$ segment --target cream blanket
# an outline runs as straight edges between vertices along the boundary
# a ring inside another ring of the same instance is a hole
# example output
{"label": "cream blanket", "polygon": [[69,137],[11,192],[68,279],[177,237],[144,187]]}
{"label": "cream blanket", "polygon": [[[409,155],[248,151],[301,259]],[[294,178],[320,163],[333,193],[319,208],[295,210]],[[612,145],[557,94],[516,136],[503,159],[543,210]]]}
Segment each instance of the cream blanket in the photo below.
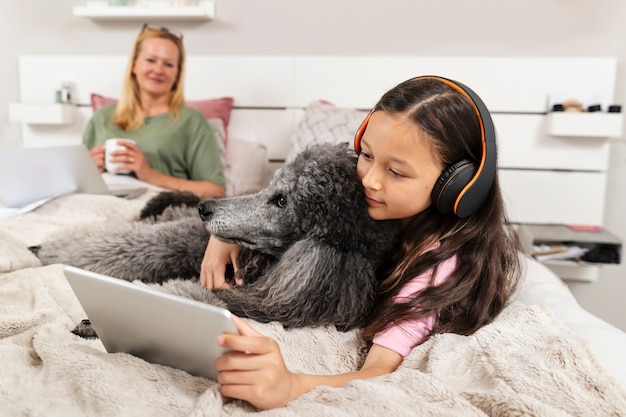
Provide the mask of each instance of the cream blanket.
{"label": "cream blanket", "polygon": [[[60,264],[42,267],[25,246],[38,243],[47,236],[84,222],[98,222],[113,218],[123,221],[131,220],[144,202],[119,200],[113,197],[76,195],[52,201],[34,212],[0,222],[0,416],[236,416],[254,414],[273,416],[342,416],[365,415],[416,416],[626,416],[626,391],[607,374],[584,342],[544,308],[515,303],[508,307],[494,323],[467,337],[449,334],[436,336],[413,350],[396,372],[382,377],[352,382],[341,388],[320,387],[291,402],[287,407],[259,413],[245,403],[222,398],[217,383],[170,368],[151,364],[127,354],[106,354],[99,340],[84,340],[69,332],[85,315],[64,278]],[[276,324],[255,325],[260,331],[277,339],[290,370],[312,373],[337,373],[356,369],[360,360],[360,343],[354,332],[340,333],[330,328],[287,330]]]}

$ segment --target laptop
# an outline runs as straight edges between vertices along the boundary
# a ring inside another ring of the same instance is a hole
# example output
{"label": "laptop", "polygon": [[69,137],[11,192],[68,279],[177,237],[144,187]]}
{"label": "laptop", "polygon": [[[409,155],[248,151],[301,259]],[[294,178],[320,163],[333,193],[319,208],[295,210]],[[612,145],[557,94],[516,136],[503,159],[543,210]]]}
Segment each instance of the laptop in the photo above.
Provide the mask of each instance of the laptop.
{"label": "laptop", "polygon": [[124,197],[136,196],[146,191],[148,187],[117,188],[113,190],[108,187],[94,163],[85,145],[67,145],[59,146],[21,149],[0,152],[0,202],[7,207],[14,208],[19,208],[47,201],[53,198],[72,193],[107,194],[112,194]]}
{"label": "laptop", "polygon": [[224,333],[239,334],[229,310],[164,292],[142,283],[134,283],[69,266],[65,266],[64,273],[95,331],[108,353],[121,352],[131,354],[152,363],[164,365],[183,370],[194,375],[216,380],[217,375],[213,362],[227,350],[215,344],[217,336]]}

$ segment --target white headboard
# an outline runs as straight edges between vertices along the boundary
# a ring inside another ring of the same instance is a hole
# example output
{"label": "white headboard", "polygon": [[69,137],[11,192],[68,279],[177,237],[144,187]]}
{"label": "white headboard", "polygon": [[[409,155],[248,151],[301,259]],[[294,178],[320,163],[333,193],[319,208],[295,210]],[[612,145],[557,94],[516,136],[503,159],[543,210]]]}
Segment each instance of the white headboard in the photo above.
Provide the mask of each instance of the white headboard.
{"label": "white headboard", "polygon": [[[616,130],[607,132],[601,119],[606,113],[592,119],[593,113],[581,114],[571,121],[554,118],[571,114],[548,115],[549,97],[556,95],[579,97],[607,108],[614,100],[617,59],[594,57],[557,58],[489,57],[330,56],[189,56],[186,75],[186,97],[190,100],[228,96],[235,97],[235,107],[229,129],[249,131],[268,146],[270,159],[283,159],[291,147],[290,138],[306,105],[315,100],[324,99],[337,105],[367,109],[374,105],[382,93],[401,81],[419,75],[433,74],[455,79],[469,86],[478,93],[492,112],[498,135],[500,173],[511,216],[517,222],[601,225],[603,221],[609,146],[608,136],[621,135],[621,117]],[[23,103],[53,102],[55,91],[64,79],[72,81],[74,102],[79,104],[72,124],[59,126],[23,124],[23,146],[45,146],[80,142],[83,127],[92,113],[88,105],[91,92],[117,98],[119,94],[127,57],[123,56],[22,56],[19,61],[20,99]],[[555,133],[552,126],[562,122],[572,131]]]}

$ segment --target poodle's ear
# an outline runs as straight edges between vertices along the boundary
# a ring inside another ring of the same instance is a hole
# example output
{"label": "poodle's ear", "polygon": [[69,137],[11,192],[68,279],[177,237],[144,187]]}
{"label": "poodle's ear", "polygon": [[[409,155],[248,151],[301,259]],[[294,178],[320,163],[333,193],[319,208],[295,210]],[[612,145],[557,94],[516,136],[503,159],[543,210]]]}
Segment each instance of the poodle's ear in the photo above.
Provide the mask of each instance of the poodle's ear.
{"label": "poodle's ear", "polygon": [[277,314],[281,317],[266,317],[270,320],[279,320],[288,326],[329,325],[334,324],[342,330],[350,329],[361,324],[373,301],[376,285],[375,271],[371,263],[359,253],[341,250],[314,239],[304,239],[293,244],[267,274],[253,285],[254,289],[240,300],[252,308],[252,304],[264,299],[260,308],[271,314]]}
{"label": "poodle's ear", "polygon": [[[276,262],[276,257],[272,255],[267,254],[244,247],[242,247],[237,257],[237,264],[239,268],[236,274],[238,278],[242,280],[245,285],[253,283],[267,271],[270,266]],[[236,277],[226,277],[233,279]]]}

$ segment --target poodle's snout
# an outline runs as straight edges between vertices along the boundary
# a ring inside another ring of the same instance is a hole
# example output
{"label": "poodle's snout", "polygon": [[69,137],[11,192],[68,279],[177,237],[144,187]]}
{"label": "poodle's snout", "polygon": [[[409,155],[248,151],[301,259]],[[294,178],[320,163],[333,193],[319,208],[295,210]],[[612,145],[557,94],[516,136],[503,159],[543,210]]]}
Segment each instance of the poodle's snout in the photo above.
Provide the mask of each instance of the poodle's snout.
{"label": "poodle's snout", "polygon": [[199,214],[202,220],[205,221],[209,219],[212,215],[213,214],[212,205],[210,201],[206,201],[201,203],[198,205]]}

